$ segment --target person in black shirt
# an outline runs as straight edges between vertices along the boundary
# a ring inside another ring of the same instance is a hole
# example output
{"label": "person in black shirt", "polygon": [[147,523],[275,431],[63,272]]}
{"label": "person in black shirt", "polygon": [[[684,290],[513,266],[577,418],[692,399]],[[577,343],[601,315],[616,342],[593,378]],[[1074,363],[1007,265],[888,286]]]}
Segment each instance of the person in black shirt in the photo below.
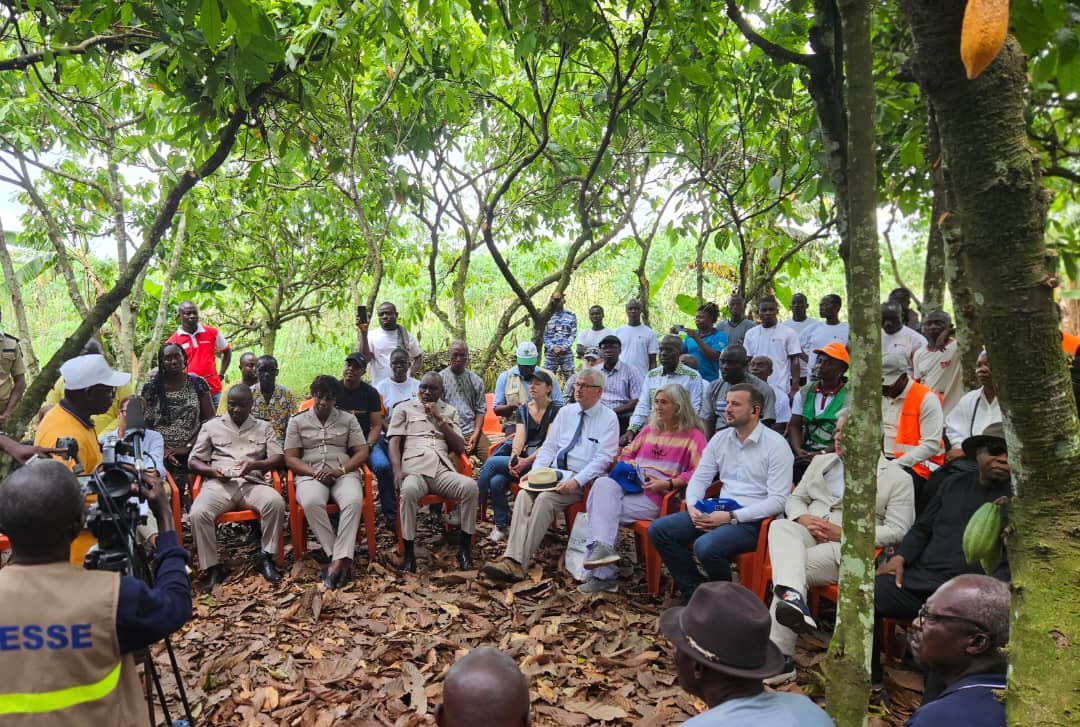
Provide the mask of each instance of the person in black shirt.
{"label": "person in black shirt", "polygon": [[[933,499],[902,541],[895,554],[877,569],[874,599],[875,610],[874,649],[872,659],[872,685],[879,690],[883,675],[881,661],[881,618],[914,618],[928,598],[945,582],[963,573],[982,573],[981,566],[967,564],[962,551],[963,532],[971,516],[983,504],[1011,494],[1011,480],[1003,424],[995,421],[979,435],[970,437],[963,442],[964,453],[976,461],[976,471],[960,471],[942,482]],[[931,670],[927,675],[923,701],[934,699],[942,688],[941,679]],[[1008,565],[1004,562],[992,575],[1006,582],[1009,578]]]}
{"label": "person in black shirt", "polygon": [[397,512],[392,470],[385,447],[381,440],[386,412],[381,396],[375,388],[363,380],[367,362],[360,352],[353,352],[346,357],[345,366],[341,380],[342,392],[336,403],[337,409],[353,413],[357,419],[368,443],[370,454],[367,464],[376,478],[385,528],[396,532]]}

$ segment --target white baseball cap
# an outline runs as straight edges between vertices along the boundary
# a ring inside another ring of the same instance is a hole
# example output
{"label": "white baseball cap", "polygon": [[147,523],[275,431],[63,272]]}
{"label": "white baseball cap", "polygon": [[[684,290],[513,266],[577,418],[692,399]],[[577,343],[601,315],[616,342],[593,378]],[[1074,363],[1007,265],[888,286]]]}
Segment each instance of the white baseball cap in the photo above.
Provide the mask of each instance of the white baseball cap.
{"label": "white baseball cap", "polygon": [[538,352],[536,346],[530,341],[526,341],[519,344],[516,350],[517,363],[525,365],[535,365],[538,360]]}
{"label": "white baseball cap", "polygon": [[64,380],[64,389],[77,390],[86,389],[96,385],[107,385],[113,387],[118,387],[128,383],[131,377],[128,373],[118,372],[111,369],[103,356],[95,354],[75,357],[65,362],[60,368],[60,373]]}

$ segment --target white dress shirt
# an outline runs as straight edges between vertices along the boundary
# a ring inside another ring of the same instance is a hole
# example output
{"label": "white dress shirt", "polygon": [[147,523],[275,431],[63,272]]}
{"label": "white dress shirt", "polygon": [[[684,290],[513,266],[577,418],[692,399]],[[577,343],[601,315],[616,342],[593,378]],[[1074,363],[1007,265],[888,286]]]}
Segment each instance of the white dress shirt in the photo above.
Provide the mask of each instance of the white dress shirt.
{"label": "white dress shirt", "polygon": [[785,500],[792,490],[794,457],[786,438],[760,422],[745,440],[740,442],[735,428],[731,427],[717,432],[709,442],[687,486],[686,502],[692,505],[703,498],[709,485],[718,478],[722,483],[720,496],[736,500],[741,506],[735,513],[739,522],[754,522],[783,513]]}
{"label": "white dress shirt", "polygon": [[986,398],[983,388],[981,387],[963,395],[947,416],[945,423],[945,432],[948,438],[950,447],[955,448],[961,447],[963,440],[971,436],[982,433],[989,424],[1002,421],[999,399],[996,395],[991,402]]}
{"label": "white dress shirt", "polygon": [[[581,487],[606,472],[618,455],[619,426],[617,414],[599,402],[583,412],[585,416],[579,440],[568,453],[564,477],[573,477]],[[533,467],[555,467],[558,453],[570,444],[577,428],[582,410],[580,404],[574,403],[562,407],[551,424],[545,441],[537,452]]]}

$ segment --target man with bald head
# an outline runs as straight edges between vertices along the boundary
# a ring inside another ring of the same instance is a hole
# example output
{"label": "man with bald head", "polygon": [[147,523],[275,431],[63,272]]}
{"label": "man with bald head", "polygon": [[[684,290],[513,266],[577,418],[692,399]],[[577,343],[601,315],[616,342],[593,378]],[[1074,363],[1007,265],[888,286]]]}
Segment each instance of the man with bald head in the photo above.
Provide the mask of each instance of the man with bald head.
{"label": "man with bald head", "polygon": [[12,541],[12,562],[0,571],[0,601],[5,605],[0,620],[0,675],[6,695],[19,696],[4,705],[11,724],[99,724],[150,725],[132,652],[142,649],[180,628],[192,616],[190,586],[185,569],[186,552],[181,548],[159,476],[148,471],[133,492],[145,497],[160,527],[154,570],[155,586],[114,572],[85,570],[68,563],[71,543],[82,527],[84,497],[75,476],[61,463],[50,460],[30,462],[0,483],[0,530]]}
{"label": "man with bald head", "polygon": [[417,399],[410,399],[395,406],[387,432],[394,481],[400,492],[399,513],[400,533],[404,546],[403,557],[398,567],[402,572],[417,572],[414,545],[416,534],[416,517],[419,499],[430,493],[445,497],[457,503],[460,510],[460,531],[457,561],[460,570],[472,570],[471,543],[475,529],[478,500],[478,487],[476,481],[456,470],[454,457],[465,452],[467,444],[458,421],[458,411],[443,400],[443,379],[438,373],[428,372],[421,380]]}
{"label": "man with bald head", "polygon": [[436,708],[435,720],[440,727],[527,727],[531,722],[529,691],[526,679],[510,656],[492,647],[483,647],[474,650],[457,660],[448,671],[443,684],[443,703]]}
{"label": "man with bald head", "polygon": [[914,657],[920,663],[936,673],[945,689],[935,696],[925,695],[923,706],[914,713],[907,723],[907,727],[931,727],[966,724],[993,727],[1006,724],[1004,706],[994,693],[1006,689],[1006,658],[1004,650],[1009,640],[1010,593],[1008,584],[986,575],[964,574],[945,582],[926,602],[913,622],[909,637]]}
{"label": "man with bald head", "polygon": [[253,395],[251,389],[243,384],[235,384],[227,394],[227,414],[208,421],[204,424],[190,453],[188,464],[191,472],[204,478],[202,487],[191,508],[190,519],[201,565],[208,575],[206,590],[210,591],[227,578],[228,570],[220,563],[216,537],[216,517],[230,509],[252,509],[259,513],[261,528],[261,549],[255,561],[255,570],[272,584],[280,581],[281,575],[274,566],[274,558],[285,516],[285,503],[269,482],[270,472],[283,466],[284,452],[271,423],[252,417]]}

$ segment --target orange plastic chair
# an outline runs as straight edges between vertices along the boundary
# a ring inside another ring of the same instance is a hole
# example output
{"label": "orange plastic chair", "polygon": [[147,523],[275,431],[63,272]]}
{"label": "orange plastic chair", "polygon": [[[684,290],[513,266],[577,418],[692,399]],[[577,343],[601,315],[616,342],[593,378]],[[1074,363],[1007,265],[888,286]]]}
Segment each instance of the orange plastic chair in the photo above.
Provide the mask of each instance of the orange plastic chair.
{"label": "orange plastic chair", "polygon": [[[442,503],[446,513],[455,506],[456,502],[449,498],[434,494],[429,494],[421,497],[417,504],[418,509],[423,506]],[[471,477],[473,476],[473,469],[469,458],[463,453],[455,455],[457,465],[456,469],[461,474]],[[404,542],[401,533],[400,494],[399,492],[397,535],[398,539],[398,554],[404,554]],[[444,523],[444,527],[448,530],[449,526]]]}
{"label": "orange plastic chair", "polygon": [[[234,522],[257,521],[261,518],[256,510],[244,509],[224,512],[215,519],[215,525]],[[279,567],[284,564],[284,533],[282,529],[279,539],[276,555],[276,560]],[[202,481],[202,476],[195,476],[191,486],[192,502],[196,500],[201,489]],[[274,489],[280,494],[282,489],[279,475],[276,471],[271,473]]]}
{"label": "orange plastic chair", "polygon": [[[645,566],[648,591],[650,595],[656,596],[660,595],[660,583],[662,571],[662,561],[660,555],[648,538],[648,528],[654,520],[638,520],[629,525],[635,537],[635,543],[639,559],[643,561]],[[661,504],[658,518],[678,511],[677,503],[681,498],[681,491],[671,491],[666,494]]]}
{"label": "orange plastic chair", "polygon": [[[304,513],[296,496],[296,489],[293,471],[287,471],[287,483],[290,527],[294,559],[299,560],[306,551],[306,522]],[[376,557],[376,537],[374,519],[374,500],[372,484],[373,475],[365,464],[362,468],[363,497],[361,514],[370,562],[374,562]],[[340,511],[339,505],[331,501],[327,503],[327,513],[335,513]],[[361,541],[361,533],[358,528],[356,543]]]}
{"label": "orange plastic chair", "polygon": [[486,411],[482,426],[483,433],[489,436],[503,434],[500,418],[494,413],[493,406],[494,393],[488,393],[485,395],[486,403]]}
{"label": "orange plastic chair", "polygon": [[180,492],[170,473],[166,472],[166,480],[170,488],[170,502],[175,528],[182,542],[181,513],[181,497]]}

